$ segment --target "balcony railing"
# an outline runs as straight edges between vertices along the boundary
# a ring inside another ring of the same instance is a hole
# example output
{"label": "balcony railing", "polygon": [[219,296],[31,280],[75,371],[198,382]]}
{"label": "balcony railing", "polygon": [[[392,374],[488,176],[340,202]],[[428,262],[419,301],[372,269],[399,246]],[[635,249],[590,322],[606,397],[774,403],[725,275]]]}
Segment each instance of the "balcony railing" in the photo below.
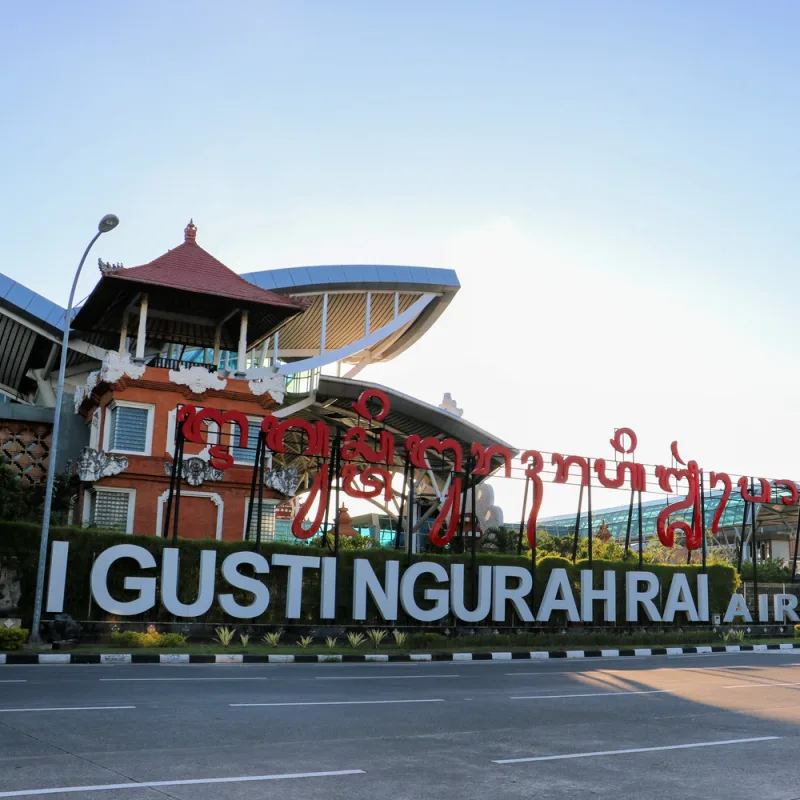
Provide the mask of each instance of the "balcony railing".
{"label": "balcony railing", "polygon": [[173,359],[162,357],[157,357],[150,362],[150,366],[168,369],[177,371],[181,367],[200,367],[205,369],[211,373],[217,372],[218,368],[216,364],[206,364],[189,361],[184,361],[177,359]]}

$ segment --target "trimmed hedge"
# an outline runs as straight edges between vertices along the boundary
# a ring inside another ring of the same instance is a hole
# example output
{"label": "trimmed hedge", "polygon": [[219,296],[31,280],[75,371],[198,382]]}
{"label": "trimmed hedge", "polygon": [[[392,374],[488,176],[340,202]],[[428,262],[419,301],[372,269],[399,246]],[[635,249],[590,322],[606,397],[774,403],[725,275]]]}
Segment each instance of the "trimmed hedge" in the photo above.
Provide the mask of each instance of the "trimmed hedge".
{"label": "trimmed hedge", "polygon": [[7,650],[16,650],[21,649],[29,634],[29,630],[22,628],[0,628],[0,651]]}
{"label": "trimmed hedge", "polygon": [[[53,527],[50,539],[69,541],[68,575],[64,611],[78,620],[111,620],[110,616],[94,604],[90,595],[90,569],[100,551],[117,544],[136,544],[150,551],[160,565],[162,548],[171,546],[171,541],[158,537],[99,531],[72,527]],[[29,620],[32,614],[39,543],[39,527],[28,523],[0,522],[0,556],[18,558],[22,584],[21,613]],[[228,554],[246,549],[255,550],[255,544],[240,541],[180,540],[180,600],[188,603],[196,599],[201,550],[217,550],[217,593],[230,592],[232,588],[221,578],[219,567]],[[340,550],[338,567],[337,620],[351,620],[353,559],[368,558],[379,577],[383,576],[383,565],[390,560],[401,560],[401,570],[407,559],[405,552],[391,549]],[[724,612],[731,594],[738,587],[739,576],[732,567],[716,565],[708,567],[711,613]],[[280,624],[285,621],[286,569],[276,567],[267,580],[271,597],[268,610],[254,622],[261,624]],[[537,562],[534,594],[537,609],[551,570],[565,568],[574,587],[580,587],[580,570],[588,565],[580,560],[575,566],[568,559],[549,557]],[[332,621],[319,621],[320,593],[320,571],[305,571],[301,624],[316,623],[330,628]],[[663,607],[671,576],[677,572],[686,573],[693,589],[701,567],[645,564],[644,570],[656,573],[662,582],[663,598],[656,598],[656,606]],[[595,574],[609,568],[618,572],[618,619],[624,621],[624,573],[638,568],[637,562],[612,562],[595,560],[593,567]],[[137,593],[123,589],[123,580],[131,565],[122,559],[110,568],[108,584],[112,595],[122,601],[133,599]],[[268,557],[276,552],[317,556],[332,556],[328,549],[270,542],[262,544],[261,553]],[[530,558],[507,554],[481,554],[477,557],[479,565],[515,565],[530,569]],[[161,607],[159,598],[156,607],[143,616],[121,618],[131,622],[170,622],[176,620]],[[447,564],[460,563],[470,565],[470,554],[446,555],[419,554],[415,559]],[[423,599],[425,588],[443,588],[431,576],[423,576],[416,583],[416,595],[422,608],[430,604]],[[215,601],[207,615],[193,621],[211,623],[232,622]],[[381,621],[369,597],[367,624]],[[251,594],[235,589],[234,594],[241,603],[250,602]],[[441,625],[465,627],[451,616],[441,621]],[[554,612],[550,625],[564,622],[564,612]],[[158,568],[136,572],[145,577],[158,577]],[[403,613],[397,624],[406,624]],[[598,577],[594,585],[599,586],[602,579]]]}

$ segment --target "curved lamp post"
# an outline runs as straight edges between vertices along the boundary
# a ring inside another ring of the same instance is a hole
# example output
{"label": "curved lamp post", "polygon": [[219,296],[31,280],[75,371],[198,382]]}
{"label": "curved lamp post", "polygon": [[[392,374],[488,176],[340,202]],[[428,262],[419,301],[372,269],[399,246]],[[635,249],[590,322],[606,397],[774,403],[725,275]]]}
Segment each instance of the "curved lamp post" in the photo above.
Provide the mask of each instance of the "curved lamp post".
{"label": "curved lamp post", "polygon": [[29,640],[33,643],[41,642],[39,627],[41,623],[45,576],[49,537],[50,518],[55,475],[61,412],[68,347],[74,297],[79,277],[87,256],[94,244],[101,235],[114,229],[119,223],[119,218],[112,214],[107,214],[99,222],[97,232],[85,249],[73,281],[65,316],[65,323],[62,344],[54,413],[54,418],[46,484],[36,587],[36,591],[33,618]]}

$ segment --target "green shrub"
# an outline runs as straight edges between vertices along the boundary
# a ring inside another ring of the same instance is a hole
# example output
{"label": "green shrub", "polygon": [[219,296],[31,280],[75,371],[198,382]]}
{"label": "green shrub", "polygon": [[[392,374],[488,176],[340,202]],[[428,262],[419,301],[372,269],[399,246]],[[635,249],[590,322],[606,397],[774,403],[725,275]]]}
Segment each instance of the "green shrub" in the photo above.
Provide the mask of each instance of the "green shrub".
{"label": "green shrub", "polygon": [[438,645],[444,645],[448,640],[443,634],[435,633],[409,633],[405,644],[410,649],[416,649],[425,648]]}
{"label": "green shrub", "polygon": [[157,646],[164,647],[180,647],[186,644],[187,638],[186,636],[178,633],[162,633],[158,635],[158,642]]}
{"label": "green shrub", "polygon": [[800,624],[794,626],[794,638],[796,638],[800,639]]}
{"label": "green shrub", "polygon": [[145,646],[142,640],[144,634],[134,631],[122,631],[112,633],[111,638],[112,643],[116,646],[123,647],[137,648]]}
{"label": "green shrub", "polygon": [[5,650],[20,650],[23,644],[27,639],[29,634],[29,629],[17,628],[0,628],[0,651]]}
{"label": "green shrub", "polygon": [[154,631],[149,631],[144,633],[132,631],[113,632],[111,639],[114,646],[133,648],[170,647],[179,647],[186,644],[187,637],[181,634],[175,633],[158,633]]}

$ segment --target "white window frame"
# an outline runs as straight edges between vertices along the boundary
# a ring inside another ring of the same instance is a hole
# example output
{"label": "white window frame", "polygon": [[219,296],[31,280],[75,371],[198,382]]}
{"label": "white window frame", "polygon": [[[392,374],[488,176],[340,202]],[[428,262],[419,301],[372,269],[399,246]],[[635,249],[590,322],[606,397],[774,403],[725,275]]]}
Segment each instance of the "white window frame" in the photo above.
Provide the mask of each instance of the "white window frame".
{"label": "white window frame", "polygon": [[[152,456],[155,405],[153,404],[119,400],[114,400],[106,406],[104,415],[103,438],[103,450],[107,452],[120,453],[129,455]],[[144,452],[119,449],[111,449],[110,444],[111,416],[113,411],[118,407],[123,408],[134,408],[145,409],[148,411],[145,448]]]}
{"label": "white window frame", "polygon": [[132,534],[134,530],[136,495],[136,489],[132,488],[128,488],[107,486],[98,486],[96,485],[87,490],[86,494],[91,496],[89,498],[84,497],[82,512],[82,523],[85,528],[94,523],[92,522],[92,507],[94,503],[94,495],[98,492],[102,492],[123,493],[129,495],[126,525],[124,533]]}
{"label": "white window frame", "polygon": [[102,417],[100,408],[96,408],[91,416],[90,426],[89,447],[94,450],[100,450],[100,432],[102,420]]}
{"label": "white window frame", "polygon": [[[247,524],[250,499],[248,496],[245,500],[245,508],[242,532],[242,540],[247,542]],[[277,507],[281,504],[282,501],[275,500],[274,498],[263,498],[263,505],[273,505],[273,514],[277,511]],[[262,538],[262,542],[270,541],[274,541],[274,530],[272,539]],[[257,510],[257,498],[255,503],[256,509],[253,511]]]}

